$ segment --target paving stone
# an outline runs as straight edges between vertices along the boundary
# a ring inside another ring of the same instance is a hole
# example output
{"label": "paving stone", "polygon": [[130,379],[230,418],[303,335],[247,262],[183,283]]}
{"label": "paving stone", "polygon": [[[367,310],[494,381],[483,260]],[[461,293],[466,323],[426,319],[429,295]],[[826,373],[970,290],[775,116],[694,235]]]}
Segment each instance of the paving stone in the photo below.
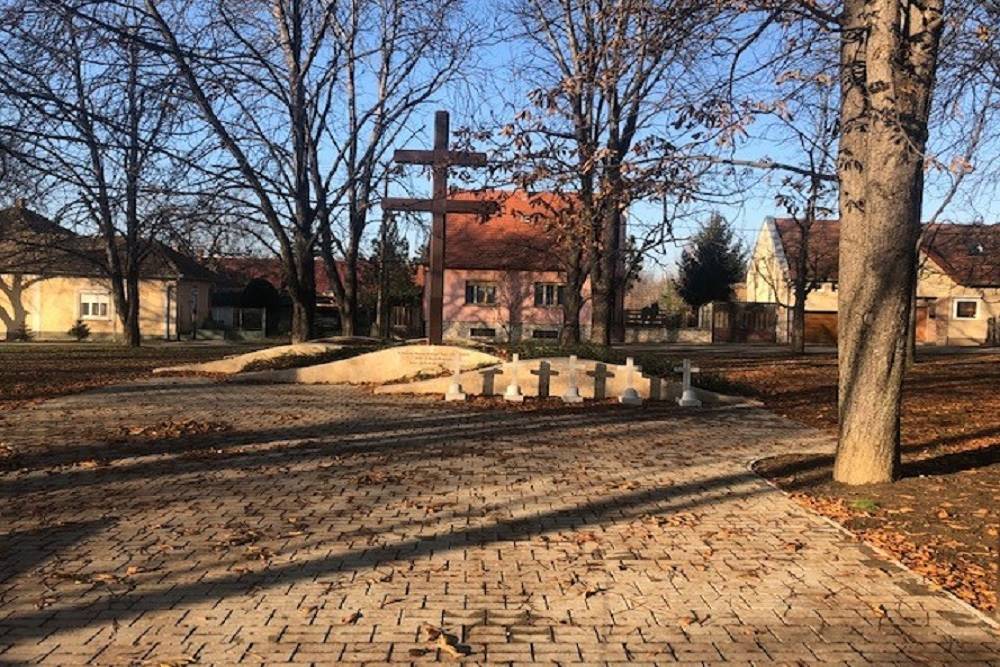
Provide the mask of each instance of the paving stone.
{"label": "paving stone", "polygon": [[[428,399],[370,395],[357,388],[220,384],[201,379],[155,380],[52,400],[4,417],[0,439],[18,454],[0,470],[4,526],[0,541],[0,664],[153,664],[190,659],[202,664],[393,664],[446,659],[427,637],[427,625],[454,636],[470,662],[650,664],[1000,664],[1000,637],[969,610],[804,510],[747,471],[748,461],[767,454],[831,449],[831,438],[751,406],[685,410],[662,404],[637,409],[589,404],[539,411],[486,410]],[[182,420],[229,423],[229,431],[166,440],[121,437],[131,429]],[[792,553],[784,547],[791,540],[806,545]],[[891,611],[881,619],[871,612],[880,606]]]}

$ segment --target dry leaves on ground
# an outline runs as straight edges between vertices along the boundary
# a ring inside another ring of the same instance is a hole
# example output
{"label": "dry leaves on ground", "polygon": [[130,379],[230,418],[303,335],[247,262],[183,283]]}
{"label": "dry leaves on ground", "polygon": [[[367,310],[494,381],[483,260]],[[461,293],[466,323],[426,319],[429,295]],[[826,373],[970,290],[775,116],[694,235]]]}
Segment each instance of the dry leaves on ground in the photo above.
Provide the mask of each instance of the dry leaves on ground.
{"label": "dry leaves on ground", "polygon": [[111,441],[136,440],[150,440],[173,439],[207,434],[228,432],[232,429],[232,425],[225,422],[202,422],[192,419],[188,419],[180,421],[164,421],[153,425],[123,426],[119,427]]}

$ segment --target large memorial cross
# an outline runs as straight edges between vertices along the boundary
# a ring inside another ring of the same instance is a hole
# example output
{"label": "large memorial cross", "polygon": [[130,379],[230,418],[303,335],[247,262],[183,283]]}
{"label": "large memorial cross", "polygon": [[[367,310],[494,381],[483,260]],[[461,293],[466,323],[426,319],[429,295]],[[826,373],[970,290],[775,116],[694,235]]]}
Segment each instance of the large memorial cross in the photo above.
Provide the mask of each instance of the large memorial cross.
{"label": "large memorial cross", "polygon": [[429,280],[429,342],[433,345],[441,345],[443,334],[443,298],[446,225],[446,214],[451,213],[469,213],[487,215],[496,211],[497,205],[493,202],[448,200],[448,172],[450,166],[486,166],[486,154],[479,152],[449,150],[449,115],[447,111],[437,111],[435,115],[434,150],[417,150],[403,149],[394,151],[394,161],[398,163],[428,165],[432,167],[432,198],[426,199],[385,197],[382,202],[382,209],[388,211],[431,212],[432,216],[429,256],[430,261]]}

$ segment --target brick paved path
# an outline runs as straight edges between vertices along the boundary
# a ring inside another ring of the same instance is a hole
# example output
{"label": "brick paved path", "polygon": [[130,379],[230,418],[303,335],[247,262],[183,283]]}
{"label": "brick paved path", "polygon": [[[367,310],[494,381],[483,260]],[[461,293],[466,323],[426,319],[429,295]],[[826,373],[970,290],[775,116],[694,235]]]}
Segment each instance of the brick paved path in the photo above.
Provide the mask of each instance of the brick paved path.
{"label": "brick paved path", "polygon": [[[423,662],[452,657],[422,627],[440,628],[474,662],[699,663],[954,663],[1000,665],[1000,637],[960,605],[803,510],[746,471],[748,460],[773,452],[829,446],[826,438],[760,410],[747,407],[683,412],[668,406],[631,410],[611,405],[532,412],[485,411],[428,400],[369,396],[350,388],[216,385],[201,380],[157,381],[60,399],[0,420],[0,439],[18,454],[0,475],[4,523],[0,531],[0,663],[109,664]],[[121,439],[122,429],[186,419],[232,424],[231,431],[159,440],[148,432]]]}

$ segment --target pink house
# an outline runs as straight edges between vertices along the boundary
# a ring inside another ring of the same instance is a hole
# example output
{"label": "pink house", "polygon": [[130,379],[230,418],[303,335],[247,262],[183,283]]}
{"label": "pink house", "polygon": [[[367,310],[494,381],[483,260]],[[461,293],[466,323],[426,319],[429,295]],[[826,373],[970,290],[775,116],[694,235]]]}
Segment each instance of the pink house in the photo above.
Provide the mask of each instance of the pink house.
{"label": "pink house", "polygon": [[[509,340],[558,338],[563,322],[562,298],[564,290],[565,274],[550,223],[559,215],[560,200],[553,195],[528,195],[521,191],[510,192],[490,191],[473,193],[463,192],[453,194],[455,198],[489,199],[500,203],[500,211],[485,220],[474,214],[448,214],[446,230],[443,321],[445,339]],[[586,337],[590,327],[590,286],[588,280],[582,291],[584,302],[580,315],[582,335]],[[428,308],[428,294],[425,286],[424,300],[425,320]]]}

